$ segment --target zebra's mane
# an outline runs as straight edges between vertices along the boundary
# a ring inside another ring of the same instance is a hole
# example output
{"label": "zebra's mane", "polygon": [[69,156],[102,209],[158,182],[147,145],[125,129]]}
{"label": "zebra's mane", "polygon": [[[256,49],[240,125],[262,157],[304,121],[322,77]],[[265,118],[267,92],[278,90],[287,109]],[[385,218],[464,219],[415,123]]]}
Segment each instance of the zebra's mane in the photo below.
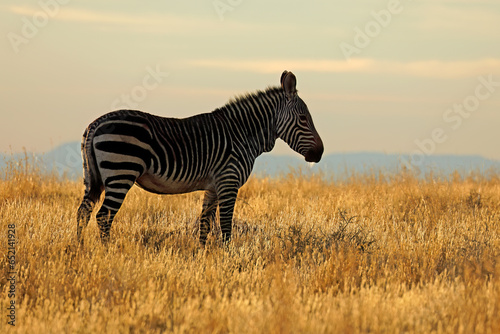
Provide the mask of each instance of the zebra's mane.
{"label": "zebra's mane", "polygon": [[273,96],[281,94],[283,94],[283,89],[280,87],[269,87],[264,91],[258,90],[258,91],[241,95],[236,96],[230,99],[224,106],[224,108],[232,107],[237,106],[243,102],[250,100],[253,100],[258,99],[262,97],[269,96]]}

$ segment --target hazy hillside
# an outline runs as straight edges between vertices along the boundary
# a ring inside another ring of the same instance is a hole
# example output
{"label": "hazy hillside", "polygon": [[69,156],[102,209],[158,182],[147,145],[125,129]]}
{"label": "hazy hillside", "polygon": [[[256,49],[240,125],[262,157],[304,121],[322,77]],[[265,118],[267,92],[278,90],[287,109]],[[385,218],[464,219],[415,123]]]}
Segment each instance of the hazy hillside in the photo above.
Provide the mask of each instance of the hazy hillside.
{"label": "hazy hillside", "polygon": [[[416,172],[420,176],[424,176],[432,172],[434,175],[449,176],[454,170],[465,176],[471,172],[485,173],[491,170],[500,170],[500,161],[491,160],[475,155],[468,156],[440,155],[427,156],[419,162],[412,164],[409,155],[390,154],[371,152],[361,152],[359,153],[338,153],[325,155],[319,164],[312,165],[305,162],[303,158],[297,154],[293,155],[277,155],[270,153],[264,154],[258,158],[255,164],[253,174],[260,176],[268,176],[273,177],[292,171],[299,171],[304,174],[321,172],[324,176],[339,179],[347,177],[355,173],[361,173],[373,171],[381,171],[385,173],[393,173],[405,166]],[[56,170],[59,175],[65,175],[71,179],[78,178],[82,175],[82,164],[79,142],[71,142],[62,145],[44,154],[27,154],[29,158],[34,160],[40,169],[46,171]],[[7,161],[18,160],[25,157],[24,153],[0,155],[0,167],[4,167]]]}

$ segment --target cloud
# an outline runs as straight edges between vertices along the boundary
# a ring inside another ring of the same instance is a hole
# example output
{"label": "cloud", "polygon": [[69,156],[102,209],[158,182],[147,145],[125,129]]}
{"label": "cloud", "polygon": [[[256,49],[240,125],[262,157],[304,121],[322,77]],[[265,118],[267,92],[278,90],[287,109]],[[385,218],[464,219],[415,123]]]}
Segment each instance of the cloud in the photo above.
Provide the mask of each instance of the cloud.
{"label": "cloud", "polygon": [[[182,14],[168,13],[160,11],[156,12],[145,10],[131,13],[125,12],[112,11],[78,8],[62,5],[53,13],[49,13],[50,19],[72,23],[92,24],[92,26],[97,28],[105,26],[108,30],[111,26],[114,30],[125,32],[144,32],[149,34],[153,33],[178,35],[176,34],[187,35],[186,34],[198,36],[200,31],[211,32],[211,34],[216,36],[225,35],[235,30],[241,33],[254,33],[257,31],[265,31],[268,27],[256,23],[234,22],[222,24],[214,12],[213,17],[201,16],[191,16]],[[4,7],[9,12],[28,17],[32,17],[37,14],[45,11],[42,7],[29,5],[13,5]]]}
{"label": "cloud", "polygon": [[[54,20],[89,23],[118,24],[123,25],[142,24],[153,25],[164,24],[168,22],[171,24],[178,24],[181,22],[186,22],[185,18],[177,18],[172,16],[151,14],[145,15],[131,14],[90,10],[61,6],[53,15]],[[40,7],[25,5],[14,5],[7,8],[11,12],[20,15],[31,16],[44,10]]]}
{"label": "cloud", "polygon": [[380,60],[365,58],[356,58],[348,61],[338,60],[318,60],[312,59],[290,60],[245,60],[223,59],[204,59],[190,60],[186,61],[186,65],[195,67],[221,69],[232,71],[245,71],[261,73],[274,73],[282,71],[285,68],[296,71],[307,72],[340,73],[373,73],[401,75],[447,79],[461,78],[487,74],[492,73],[500,73],[500,59],[494,58],[460,61],[449,61],[433,60],[406,62],[396,61]]}
{"label": "cloud", "polygon": [[[419,18],[413,21],[416,30],[422,33],[429,33],[440,36],[444,35],[453,37],[457,37],[463,40],[465,36],[470,36],[478,38],[483,38],[486,36],[496,36],[499,28],[499,14],[500,6],[497,0],[484,1],[476,0],[464,0],[460,1],[454,0],[445,0],[433,1],[419,2],[415,9],[414,15]],[[438,15],[429,13],[439,13]]]}

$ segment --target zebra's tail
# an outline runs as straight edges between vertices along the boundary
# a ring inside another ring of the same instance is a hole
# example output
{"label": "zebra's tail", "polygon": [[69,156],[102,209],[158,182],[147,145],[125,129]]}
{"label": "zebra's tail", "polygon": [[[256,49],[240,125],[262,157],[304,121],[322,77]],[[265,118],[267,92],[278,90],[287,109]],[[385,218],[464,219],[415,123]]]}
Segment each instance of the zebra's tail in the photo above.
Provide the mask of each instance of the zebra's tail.
{"label": "zebra's tail", "polygon": [[83,163],[83,173],[85,188],[85,197],[90,199],[94,204],[99,199],[104,187],[99,170],[96,159],[93,144],[93,140],[95,131],[94,122],[86,129],[83,135],[81,146],[81,151]]}
{"label": "zebra's tail", "polygon": [[99,171],[92,142],[94,137],[95,127],[93,122],[84,132],[81,145],[81,149],[83,164],[83,171],[85,190],[85,194],[77,212],[77,240],[83,244],[83,240],[81,236],[83,228],[86,227],[90,219],[92,212],[104,189],[103,183]]}

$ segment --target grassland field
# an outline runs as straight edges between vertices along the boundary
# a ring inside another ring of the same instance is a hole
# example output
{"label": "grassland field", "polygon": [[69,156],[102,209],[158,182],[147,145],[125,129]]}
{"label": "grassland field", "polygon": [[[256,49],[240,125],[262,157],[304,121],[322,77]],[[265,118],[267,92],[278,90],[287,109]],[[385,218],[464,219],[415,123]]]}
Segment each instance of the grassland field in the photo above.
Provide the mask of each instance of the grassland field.
{"label": "grassland field", "polygon": [[[110,243],[104,247],[100,242],[94,216],[85,231],[83,247],[76,243],[76,210],[83,195],[83,183],[40,174],[33,165],[13,162],[0,181],[0,297],[1,333],[354,333],[500,333],[500,177],[495,173],[465,177],[419,179],[406,171],[382,177],[376,173],[353,175],[341,181],[329,181],[320,176],[305,176],[295,172],[277,179],[252,178],[240,191],[235,210],[232,242],[224,246],[213,233],[205,249],[198,243],[197,218],[201,211],[202,193],[166,196],[152,194],[135,187],[129,193],[113,224]],[[9,325],[12,300],[15,304],[15,326]],[[14,262],[10,250],[13,246],[15,251]]]}

